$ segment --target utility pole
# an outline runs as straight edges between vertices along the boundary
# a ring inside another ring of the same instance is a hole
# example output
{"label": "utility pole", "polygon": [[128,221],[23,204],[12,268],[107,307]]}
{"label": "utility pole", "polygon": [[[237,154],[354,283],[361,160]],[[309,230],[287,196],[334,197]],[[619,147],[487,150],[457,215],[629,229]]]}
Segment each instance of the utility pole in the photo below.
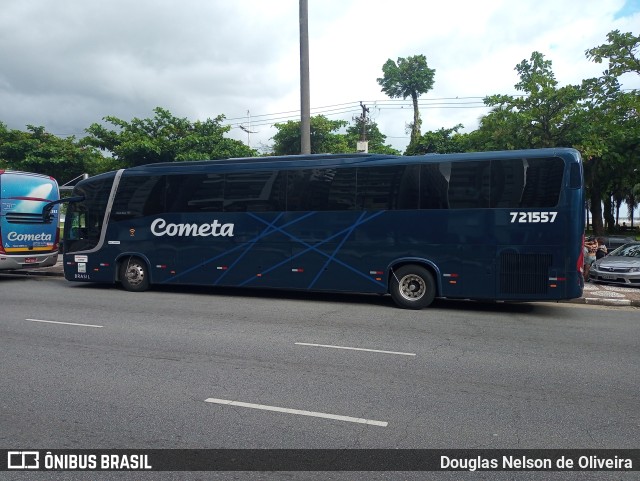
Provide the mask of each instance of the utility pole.
{"label": "utility pole", "polygon": [[248,127],[243,126],[245,125],[240,125],[239,128],[245,132],[247,133],[247,144],[249,148],[251,148],[251,144],[250,135],[253,133],[257,133],[257,131],[252,131],[251,128],[251,121],[250,110],[247,111],[248,123]]}
{"label": "utility pole", "polygon": [[308,24],[308,0],[299,0],[300,45],[300,79],[301,101],[301,154],[311,154],[310,129],[310,98],[309,65],[309,47]]}
{"label": "utility pole", "polygon": [[362,114],[360,118],[361,126],[361,130],[360,141],[357,142],[357,151],[360,152],[368,153],[368,142],[366,138],[367,113],[369,113],[369,109],[360,100],[360,105],[362,109]]}

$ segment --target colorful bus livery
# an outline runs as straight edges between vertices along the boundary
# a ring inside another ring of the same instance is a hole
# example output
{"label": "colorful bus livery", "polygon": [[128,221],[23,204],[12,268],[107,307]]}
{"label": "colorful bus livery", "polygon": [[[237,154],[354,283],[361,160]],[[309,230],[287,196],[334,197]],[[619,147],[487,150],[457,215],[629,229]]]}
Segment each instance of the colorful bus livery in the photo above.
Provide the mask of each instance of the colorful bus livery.
{"label": "colorful bus livery", "polygon": [[43,219],[42,212],[44,206],[59,199],[58,183],[53,178],[37,174],[14,171],[0,171],[0,269],[5,270],[52,266],[57,262],[59,242],[58,210],[54,209],[48,219]]}
{"label": "colorful bus livery", "polygon": [[435,297],[501,300],[555,300],[579,297],[582,292],[582,243],[584,223],[582,165],[579,153],[572,149],[544,149],[536,150],[436,155],[409,157],[356,154],[256,158],[153,164],[104,174],[79,182],[72,193],[76,201],[69,204],[64,237],[64,276],[71,281],[120,282],[126,290],[143,291],[151,284],[182,284],[390,294],[399,307],[418,309],[428,306]]}

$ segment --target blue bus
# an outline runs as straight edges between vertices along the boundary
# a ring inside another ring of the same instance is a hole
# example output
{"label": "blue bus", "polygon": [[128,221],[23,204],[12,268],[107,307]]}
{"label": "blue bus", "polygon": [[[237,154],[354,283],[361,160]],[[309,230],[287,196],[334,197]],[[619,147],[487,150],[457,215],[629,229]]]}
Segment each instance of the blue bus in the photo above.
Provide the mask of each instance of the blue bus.
{"label": "blue bus", "polygon": [[576,149],[547,149],[417,156],[395,156],[368,154],[321,155],[253,158],[151,164],[107,173],[86,179],[75,186],[64,226],[64,273],[68,281],[120,283],[127,291],[145,291],[151,284],[225,286],[389,294],[400,307],[414,309],[426,307],[437,297],[465,299],[530,301],[570,299],[581,296],[583,287],[584,197],[582,160]]}
{"label": "blue bus", "polygon": [[51,266],[57,263],[59,244],[58,210],[54,208],[45,220],[41,214],[44,206],[59,199],[59,191],[57,181],[51,177],[32,173],[4,170],[0,170],[0,270],[20,269]]}

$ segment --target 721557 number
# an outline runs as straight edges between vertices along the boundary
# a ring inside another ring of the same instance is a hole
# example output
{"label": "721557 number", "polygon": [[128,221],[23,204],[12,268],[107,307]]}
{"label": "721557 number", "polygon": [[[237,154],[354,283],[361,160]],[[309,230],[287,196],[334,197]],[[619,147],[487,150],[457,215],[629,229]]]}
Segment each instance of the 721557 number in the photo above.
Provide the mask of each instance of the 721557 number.
{"label": "721557 number", "polygon": [[510,212],[511,219],[511,223],[554,223],[558,212],[551,212]]}

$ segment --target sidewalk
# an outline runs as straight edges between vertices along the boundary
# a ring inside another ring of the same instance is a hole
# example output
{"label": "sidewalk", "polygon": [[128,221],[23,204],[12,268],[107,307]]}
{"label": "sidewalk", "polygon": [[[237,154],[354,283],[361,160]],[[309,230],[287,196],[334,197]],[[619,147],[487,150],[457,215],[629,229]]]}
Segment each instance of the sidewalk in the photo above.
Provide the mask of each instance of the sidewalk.
{"label": "sidewalk", "polygon": [[[615,285],[594,284],[589,282],[585,285],[583,297],[571,300],[566,302],[582,304],[617,306],[629,306],[640,307],[640,287],[627,287]],[[63,266],[60,260],[56,265],[48,268],[39,268],[27,270],[12,271],[28,275],[63,276]]]}
{"label": "sidewalk", "polygon": [[582,298],[572,300],[571,302],[587,304],[591,304],[617,306],[631,306],[640,307],[640,287],[626,287],[618,285],[612,285],[596,284],[589,282],[585,285]]}

